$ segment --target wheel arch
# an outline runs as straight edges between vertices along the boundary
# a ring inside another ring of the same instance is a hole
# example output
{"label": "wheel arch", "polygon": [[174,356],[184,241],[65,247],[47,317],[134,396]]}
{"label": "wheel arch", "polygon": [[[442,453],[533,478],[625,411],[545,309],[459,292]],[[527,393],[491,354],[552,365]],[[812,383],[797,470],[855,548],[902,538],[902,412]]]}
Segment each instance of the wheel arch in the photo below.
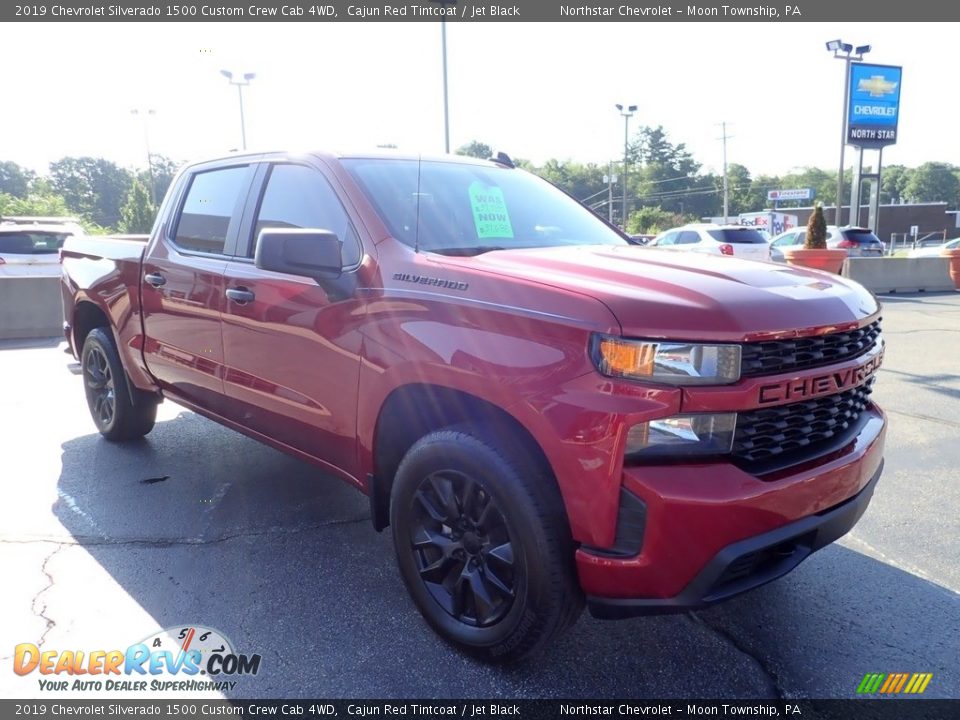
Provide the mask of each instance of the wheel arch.
{"label": "wheel arch", "polygon": [[507,452],[520,453],[556,483],[555,475],[548,459],[541,446],[521,421],[504,409],[480,397],[464,391],[443,386],[416,382],[396,388],[388,396],[380,408],[375,427],[373,442],[373,472],[367,479],[372,522],[378,532],[389,525],[390,494],[396,471],[403,457],[413,444],[430,432],[452,427],[468,427]]}

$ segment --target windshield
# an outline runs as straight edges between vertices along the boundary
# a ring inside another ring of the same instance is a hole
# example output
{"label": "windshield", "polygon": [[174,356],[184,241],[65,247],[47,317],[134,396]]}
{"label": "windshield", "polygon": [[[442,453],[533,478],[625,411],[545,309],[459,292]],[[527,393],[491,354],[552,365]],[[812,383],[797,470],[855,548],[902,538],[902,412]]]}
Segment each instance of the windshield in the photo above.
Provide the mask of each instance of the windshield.
{"label": "windshield", "polygon": [[374,205],[394,237],[408,245],[424,250],[453,255],[473,255],[491,250],[569,245],[628,245],[627,241],[584,207],[545,181],[526,172],[494,165],[487,166],[430,161],[379,159],[345,159],[343,163]]}
{"label": "windshield", "polygon": [[22,231],[0,232],[0,253],[19,254],[40,254],[57,253],[70,233],[61,233],[38,231]]}

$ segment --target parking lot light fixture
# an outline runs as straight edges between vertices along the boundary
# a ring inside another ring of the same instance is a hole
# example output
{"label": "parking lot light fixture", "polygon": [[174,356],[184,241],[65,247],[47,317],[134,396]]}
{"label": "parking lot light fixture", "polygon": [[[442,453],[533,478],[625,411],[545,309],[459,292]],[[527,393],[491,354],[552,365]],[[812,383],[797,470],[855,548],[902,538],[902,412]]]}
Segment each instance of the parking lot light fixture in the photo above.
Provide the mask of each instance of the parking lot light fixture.
{"label": "parking lot light fixture", "polygon": [[[833,52],[834,58],[844,60],[844,89],[842,113],[841,132],[840,158],[838,174],[836,198],[835,225],[842,226],[841,217],[845,148],[847,141],[847,111],[849,103],[850,89],[850,66],[852,62],[860,62],[865,54],[872,50],[870,45],[857,46],[855,52],[853,45],[838,39],[826,42],[826,49]],[[859,219],[859,198],[855,203],[852,198],[849,212],[850,224],[855,224]]]}
{"label": "parking lot light fixture", "polygon": [[232,72],[224,69],[219,72],[227,79],[230,84],[237,86],[238,91],[240,116],[242,147],[246,151],[245,122],[243,104],[243,99],[242,90],[244,86],[248,86],[252,80],[256,77],[256,73],[244,73],[242,80],[235,80]]}
{"label": "parking lot light fixture", "polygon": [[638,109],[638,105],[630,105],[626,107],[621,104],[615,104],[616,108],[624,118],[625,125],[624,144],[623,173],[622,199],[621,222],[622,229],[626,232],[627,222],[627,191],[629,138],[628,133],[629,119]]}
{"label": "parking lot light fixture", "polygon": [[137,116],[141,117],[148,163],[148,174],[150,182],[150,199],[155,206],[157,202],[156,193],[156,186],[152,160],[152,154],[150,146],[148,118],[156,115],[155,109],[147,109],[143,110],[135,108],[130,111],[132,116]]}

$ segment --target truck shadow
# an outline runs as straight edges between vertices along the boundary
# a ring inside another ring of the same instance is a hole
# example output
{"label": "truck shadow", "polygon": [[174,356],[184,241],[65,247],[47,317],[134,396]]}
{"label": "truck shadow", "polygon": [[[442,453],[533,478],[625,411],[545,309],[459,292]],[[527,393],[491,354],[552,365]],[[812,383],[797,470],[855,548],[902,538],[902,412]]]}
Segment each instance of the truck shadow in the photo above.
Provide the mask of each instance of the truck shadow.
{"label": "truck shadow", "polygon": [[715,608],[688,614],[601,623],[584,615],[575,627],[546,651],[523,664],[501,669],[484,666],[450,649],[429,630],[408,598],[395,567],[389,532],[378,535],[370,528],[366,501],[358,492],[306,465],[187,412],[180,414],[137,443],[116,446],[90,434],[64,443],[55,514],[76,540],[157,623],[129,639],[133,643],[157,629],[197,624],[222,630],[238,652],[263,656],[257,676],[235,676],[236,686],[224,695],[239,698],[488,698],[851,697],[866,672],[933,672],[927,698],[960,695],[956,632],[960,596],[940,586],[846,548],[835,545],[815,555],[786,578]]}

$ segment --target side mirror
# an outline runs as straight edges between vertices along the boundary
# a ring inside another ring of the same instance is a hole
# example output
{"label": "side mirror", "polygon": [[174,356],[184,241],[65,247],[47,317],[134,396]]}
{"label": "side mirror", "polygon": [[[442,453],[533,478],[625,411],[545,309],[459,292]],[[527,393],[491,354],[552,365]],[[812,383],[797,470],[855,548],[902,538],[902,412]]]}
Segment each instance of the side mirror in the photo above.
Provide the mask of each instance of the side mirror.
{"label": "side mirror", "polygon": [[334,233],[321,229],[279,228],[265,228],[260,232],[257,243],[255,257],[255,266],[260,269],[314,278],[315,280],[339,278],[342,273],[342,243]]}

